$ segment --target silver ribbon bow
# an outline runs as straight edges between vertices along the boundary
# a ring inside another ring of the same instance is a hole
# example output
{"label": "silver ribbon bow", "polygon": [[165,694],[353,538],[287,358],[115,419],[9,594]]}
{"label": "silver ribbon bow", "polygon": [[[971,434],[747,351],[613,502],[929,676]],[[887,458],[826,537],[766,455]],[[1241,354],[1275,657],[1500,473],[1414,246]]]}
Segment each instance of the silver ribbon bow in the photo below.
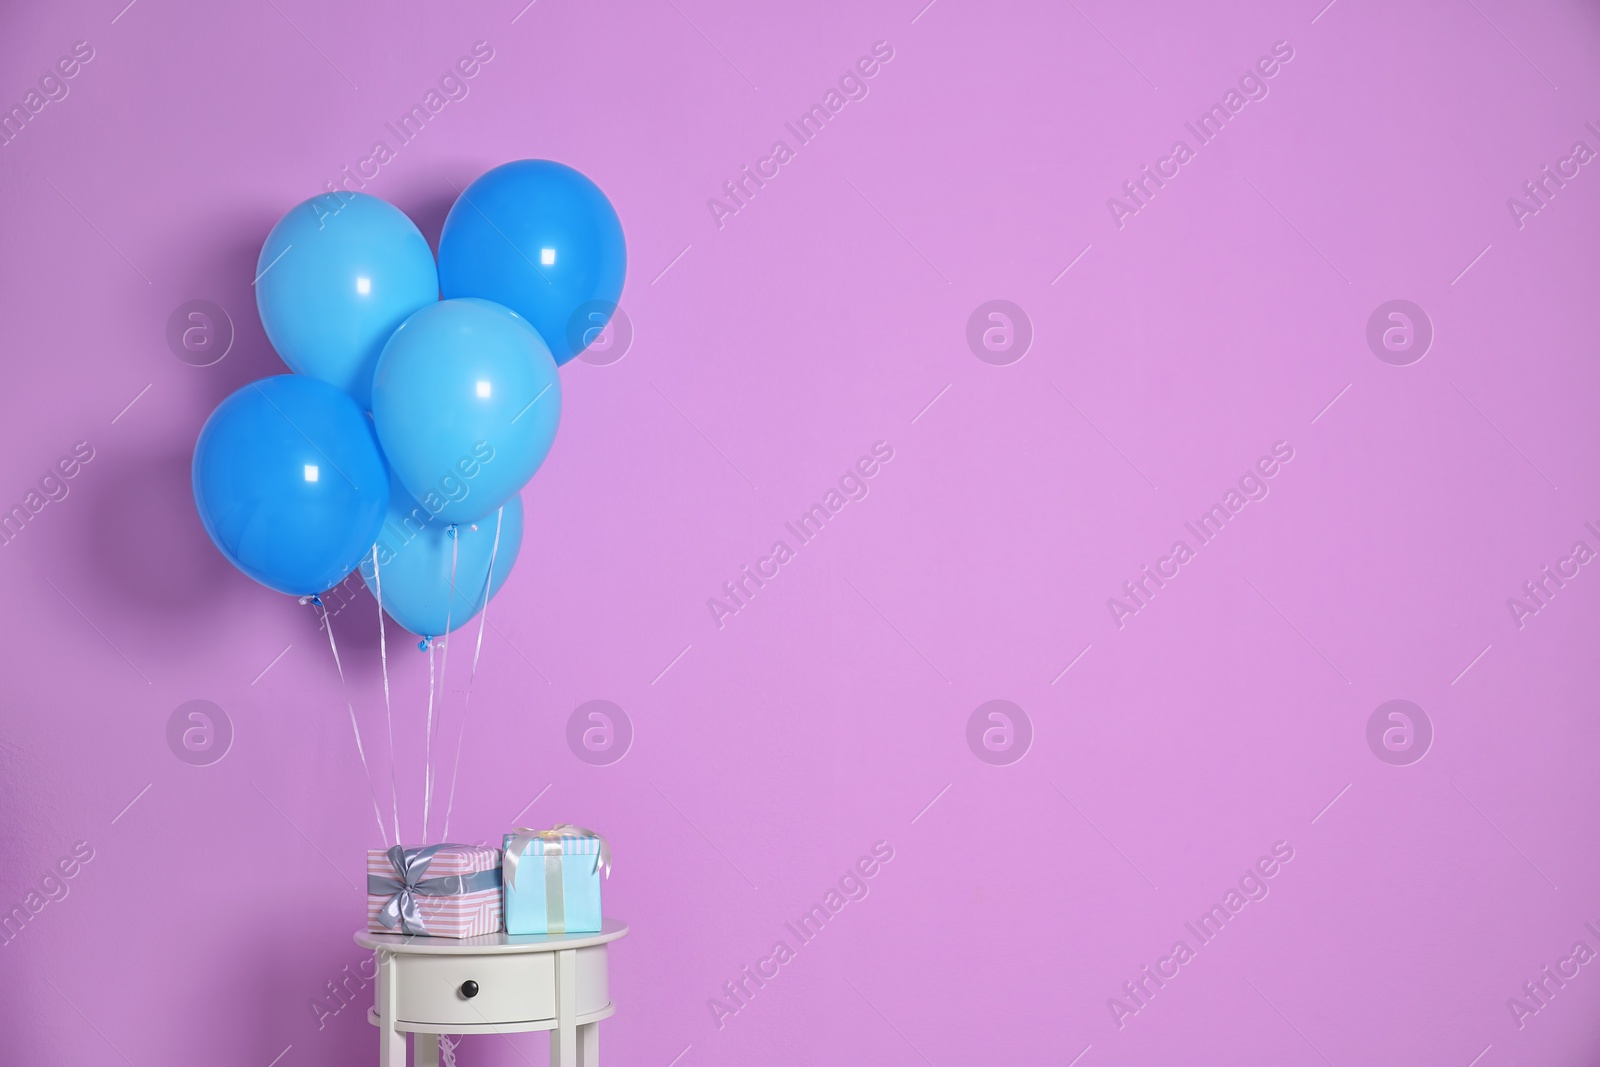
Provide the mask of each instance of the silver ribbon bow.
{"label": "silver ribbon bow", "polygon": [[398,878],[368,874],[368,893],[374,895],[391,894],[379,912],[379,920],[389,928],[399,927],[407,935],[426,935],[426,931],[417,900],[418,896],[459,896],[496,888],[501,885],[501,871],[494,869],[468,874],[423,878],[431,861],[442,848],[465,847],[441,844],[421,848],[405,849],[398,845],[388,848],[386,855]]}
{"label": "silver ribbon bow", "polygon": [[506,847],[503,860],[504,884],[515,889],[519,862],[530,844],[538,843],[540,847],[537,854],[544,857],[560,857],[564,855],[563,838],[591,838],[599,841],[593,871],[604,870],[608,878],[611,865],[611,853],[606,839],[594,831],[568,824],[562,824],[550,829],[543,830],[521,827],[515,829],[511,840]]}

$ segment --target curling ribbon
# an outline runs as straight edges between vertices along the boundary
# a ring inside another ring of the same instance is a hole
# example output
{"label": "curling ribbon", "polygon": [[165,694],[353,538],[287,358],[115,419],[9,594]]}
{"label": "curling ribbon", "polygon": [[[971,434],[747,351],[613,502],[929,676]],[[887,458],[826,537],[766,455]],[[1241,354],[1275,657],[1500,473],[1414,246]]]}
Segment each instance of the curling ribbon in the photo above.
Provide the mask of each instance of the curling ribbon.
{"label": "curling ribbon", "polygon": [[453,809],[453,802],[463,738],[478,664],[487,616],[487,606],[491,589],[495,562],[500,538],[504,507],[497,511],[496,531],[483,590],[483,601],[480,607],[480,623],[460,725],[444,828],[442,836],[448,840],[450,819]]}
{"label": "curling ribbon", "polygon": [[348,692],[334,636],[331,629],[331,618],[319,595],[308,598],[322,613],[322,624],[328,635],[336,666],[341,682],[341,690],[345,697],[359,756],[368,782],[373,804],[375,817],[385,846],[389,847],[388,835],[384,826],[362,741],[359,727]]}

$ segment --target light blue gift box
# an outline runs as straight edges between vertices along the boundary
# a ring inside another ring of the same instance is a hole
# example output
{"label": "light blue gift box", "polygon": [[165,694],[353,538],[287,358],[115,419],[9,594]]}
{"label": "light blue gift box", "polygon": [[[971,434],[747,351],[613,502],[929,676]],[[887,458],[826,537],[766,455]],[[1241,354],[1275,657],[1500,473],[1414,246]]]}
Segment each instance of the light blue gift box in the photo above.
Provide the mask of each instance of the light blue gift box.
{"label": "light blue gift box", "polygon": [[503,885],[506,934],[540,934],[598,932],[601,928],[601,870],[609,874],[610,861],[609,846],[599,834],[569,824],[544,831],[521,828],[504,835]]}

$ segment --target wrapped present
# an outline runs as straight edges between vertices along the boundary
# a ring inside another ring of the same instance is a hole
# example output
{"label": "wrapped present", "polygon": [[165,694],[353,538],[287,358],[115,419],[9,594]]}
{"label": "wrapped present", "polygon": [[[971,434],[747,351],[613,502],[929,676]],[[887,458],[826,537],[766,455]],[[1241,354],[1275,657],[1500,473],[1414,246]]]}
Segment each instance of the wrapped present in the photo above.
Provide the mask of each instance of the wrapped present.
{"label": "wrapped present", "polygon": [[601,929],[600,881],[602,869],[609,877],[610,851],[605,839],[592,831],[566,824],[547,830],[520,828],[504,836],[503,876],[506,930],[507,934],[531,934],[596,932]]}
{"label": "wrapped present", "polygon": [[500,854],[496,848],[456,844],[442,844],[418,848],[395,847],[368,851],[368,930],[380,932],[463,938],[498,932],[503,929]]}

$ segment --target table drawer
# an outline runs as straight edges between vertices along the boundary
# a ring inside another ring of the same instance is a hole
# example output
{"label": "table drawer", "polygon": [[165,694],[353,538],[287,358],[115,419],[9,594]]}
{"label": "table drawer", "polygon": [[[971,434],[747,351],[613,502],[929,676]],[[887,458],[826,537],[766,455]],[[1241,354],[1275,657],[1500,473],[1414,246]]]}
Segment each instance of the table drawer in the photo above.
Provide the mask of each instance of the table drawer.
{"label": "table drawer", "polygon": [[[400,1023],[469,1024],[490,1022],[503,1023],[552,1019],[557,1015],[555,961],[554,953],[466,956],[444,955],[404,955],[395,957],[397,1018]],[[469,981],[477,983],[477,994],[469,998],[462,993],[462,986]]]}

